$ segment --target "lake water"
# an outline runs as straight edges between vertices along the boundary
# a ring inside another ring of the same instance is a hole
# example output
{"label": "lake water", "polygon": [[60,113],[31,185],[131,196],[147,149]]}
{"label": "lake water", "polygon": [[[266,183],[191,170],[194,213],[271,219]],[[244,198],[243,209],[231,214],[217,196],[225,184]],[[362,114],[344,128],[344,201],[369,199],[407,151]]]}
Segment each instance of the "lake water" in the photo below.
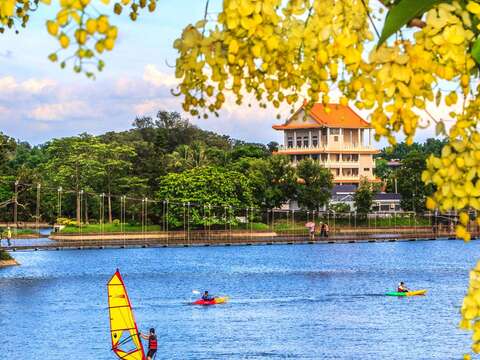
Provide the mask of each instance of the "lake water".
{"label": "lake water", "polygon": [[[118,266],[123,274],[139,327],[144,331],[155,326],[159,339],[158,359],[413,359],[459,359],[469,347],[469,335],[458,329],[459,309],[468,281],[468,271],[480,257],[480,242],[465,243],[458,241],[427,241],[417,242],[310,245],[129,249],[120,250],[54,251],[14,253],[23,266],[0,269],[0,351],[2,359],[69,359],[104,360],[115,358],[110,349],[106,284]],[[218,294],[227,294],[232,298],[228,304],[211,307],[198,307],[187,305],[193,290],[205,290]],[[396,298],[382,296],[384,292],[393,289],[401,279],[412,288],[430,290],[426,297]]]}

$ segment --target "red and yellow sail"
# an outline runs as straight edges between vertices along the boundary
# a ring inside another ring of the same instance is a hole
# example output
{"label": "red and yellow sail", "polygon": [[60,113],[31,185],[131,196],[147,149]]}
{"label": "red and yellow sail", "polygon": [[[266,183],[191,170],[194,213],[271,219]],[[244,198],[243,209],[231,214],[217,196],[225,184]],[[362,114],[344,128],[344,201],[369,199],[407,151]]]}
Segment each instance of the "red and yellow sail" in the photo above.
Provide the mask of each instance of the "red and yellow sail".
{"label": "red and yellow sail", "polygon": [[119,359],[130,360],[146,360],[143,347],[125,286],[118,269],[107,284],[108,292],[108,299],[110,322],[112,349]]}

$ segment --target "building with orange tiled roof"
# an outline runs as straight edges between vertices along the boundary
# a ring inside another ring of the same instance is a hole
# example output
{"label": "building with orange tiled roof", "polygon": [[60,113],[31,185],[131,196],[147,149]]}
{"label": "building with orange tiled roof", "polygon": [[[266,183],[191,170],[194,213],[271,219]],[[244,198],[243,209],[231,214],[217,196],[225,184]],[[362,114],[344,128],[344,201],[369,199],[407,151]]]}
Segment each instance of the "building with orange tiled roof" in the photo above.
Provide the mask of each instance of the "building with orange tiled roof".
{"label": "building with orange tiled roof", "polygon": [[380,152],[372,146],[372,130],[371,125],[349,107],[337,104],[314,104],[309,113],[305,115],[305,103],[283,124],[273,126],[274,130],[284,131],[284,145],[280,147],[277,153],[289,156],[293,164],[306,158],[310,158],[329,168],[333,175],[335,184],[358,184],[363,176],[371,181],[379,181],[373,176],[374,162],[373,155]]}

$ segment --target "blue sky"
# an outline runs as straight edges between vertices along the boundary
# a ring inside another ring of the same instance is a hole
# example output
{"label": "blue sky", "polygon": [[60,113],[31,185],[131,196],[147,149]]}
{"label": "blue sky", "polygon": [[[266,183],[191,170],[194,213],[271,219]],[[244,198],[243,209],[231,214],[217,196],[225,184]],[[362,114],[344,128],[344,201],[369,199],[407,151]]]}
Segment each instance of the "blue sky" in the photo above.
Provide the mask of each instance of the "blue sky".
{"label": "blue sky", "polygon": [[[159,110],[180,110],[180,99],[169,94],[175,83],[173,69],[166,65],[175,63],[176,53],[171,44],[180,34],[183,27],[190,23],[194,23],[203,17],[205,2],[198,0],[179,0],[175,1],[158,1],[156,13],[143,12],[135,24],[128,20],[126,11],[120,16],[112,17],[111,22],[119,27],[119,38],[114,51],[104,57],[106,64],[105,70],[93,81],[68,69],[61,70],[58,66],[47,60],[47,55],[58,48],[56,41],[48,35],[45,29],[45,20],[55,16],[55,7],[45,7],[33,15],[27,29],[21,29],[19,36],[10,31],[0,36],[0,131],[16,138],[38,144],[55,137],[75,135],[82,132],[97,134],[107,131],[128,129],[136,115],[150,115]],[[282,136],[270,127],[279,121],[275,118],[277,112],[273,109],[263,110],[230,104],[221,113],[220,118],[192,121],[201,127],[244,140],[258,142],[281,141]],[[222,0],[212,0],[210,8],[211,13],[219,12]],[[419,140],[433,134],[428,128],[420,133]],[[286,119],[289,111],[280,114]]]}

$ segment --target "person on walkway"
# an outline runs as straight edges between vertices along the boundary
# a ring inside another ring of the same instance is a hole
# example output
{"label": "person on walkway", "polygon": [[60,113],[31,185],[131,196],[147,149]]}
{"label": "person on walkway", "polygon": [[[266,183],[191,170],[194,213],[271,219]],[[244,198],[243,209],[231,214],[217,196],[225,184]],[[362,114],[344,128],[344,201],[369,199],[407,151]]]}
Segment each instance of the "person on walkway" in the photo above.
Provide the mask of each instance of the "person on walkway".
{"label": "person on walkway", "polygon": [[326,229],[325,225],[326,225],[325,223],[321,223],[320,233],[320,237],[324,237],[326,236],[326,232],[325,228]]}
{"label": "person on walkway", "polygon": [[148,345],[147,360],[152,360],[154,357],[157,351],[158,347],[157,337],[155,333],[155,329],[151,328],[149,332],[149,335],[145,335],[140,332],[139,331],[139,335],[142,339],[148,340]]}
{"label": "person on walkway", "polygon": [[11,242],[12,234],[10,226],[9,227],[8,225],[6,234],[7,242],[9,247],[11,246]]}
{"label": "person on walkway", "polygon": [[309,228],[309,237],[311,241],[314,241],[315,237],[315,223],[311,223],[310,227]]}
{"label": "person on walkway", "polygon": [[329,235],[329,228],[328,224],[325,224],[325,235],[323,236],[328,237]]}
{"label": "person on walkway", "polygon": [[214,297],[210,295],[208,291],[204,291],[204,294],[202,296],[202,300],[206,301],[210,301],[214,300]]}
{"label": "person on walkway", "polygon": [[397,289],[397,292],[409,292],[409,290],[406,286],[404,282],[400,282]]}

